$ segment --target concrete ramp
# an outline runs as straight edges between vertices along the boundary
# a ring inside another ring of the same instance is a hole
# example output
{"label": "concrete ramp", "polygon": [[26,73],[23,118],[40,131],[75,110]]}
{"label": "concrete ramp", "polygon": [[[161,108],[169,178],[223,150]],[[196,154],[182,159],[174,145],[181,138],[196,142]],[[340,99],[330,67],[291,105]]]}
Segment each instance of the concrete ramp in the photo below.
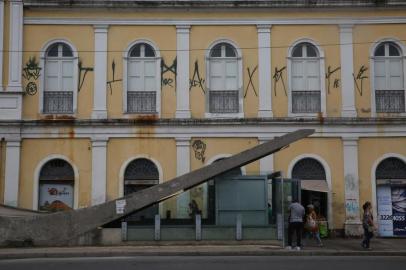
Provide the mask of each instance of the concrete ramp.
{"label": "concrete ramp", "polygon": [[[13,243],[23,242],[35,245],[50,246],[55,246],[66,245],[72,240],[102,225],[134,212],[138,211],[155,203],[163,201],[193,187],[205,182],[216,176],[232,169],[240,167],[266,156],[276,152],[296,141],[309,136],[314,133],[314,130],[308,129],[303,129],[285,135],[265,143],[261,144],[232,156],[160,184],[109,202],[95,206],[81,209],[55,213],[44,215],[36,215],[20,217],[10,217],[0,216],[0,246],[4,246]],[[123,213],[117,213],[116,208],[116,201],[122,201],[125,200],[125,209]]]}
{"label": "concrete ramp", "polygon": [[43,212],[35,211],[23,208],[19,208],[0,204],[0,217],[23,217],[28,216],[39,215],[50,214],[46,212]]}

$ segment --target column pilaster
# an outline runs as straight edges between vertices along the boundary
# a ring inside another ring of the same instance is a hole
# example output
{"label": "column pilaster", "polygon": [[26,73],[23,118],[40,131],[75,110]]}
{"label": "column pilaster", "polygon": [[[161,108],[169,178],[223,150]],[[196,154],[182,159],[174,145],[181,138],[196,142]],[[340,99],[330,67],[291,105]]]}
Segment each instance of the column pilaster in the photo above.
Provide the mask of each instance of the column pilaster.
{"label": "column pilaster", "polygon": [[176,118],[190,118],[191,114],[189,102],[189,48],[190,26],[188,25],[180,25],[176,26],[177,32],[177,67],[176,82],[177,86],[176,93]]}
{"label": "column pilaster", "polygon": [[6,139],[6,149],[5,172],[4,195],[4,204],[7,205],[17,207],[18,205],[19,179],[20,165],[20,157],[21,143],[20,139],[9,139],[11,140]]}
{"label": "column pilaster", "polygon": [[258,39],[258,66],[259,88],[259,102],[258,117],[273,117],[272,104],[272,94],[271,71],[271,25],[257,25]]}
{"label": "column pilaster", "polygon": [[92,141],[92,184],[91,205],[97,205],[106,202],[107,172],[107,146],[108,138],[93,138]]}
{"label": "column pilaster", "polygon": [[[184,174],[190,172],[190,138],[176,138],[177,160],[177,177]],[[177,196],[177,218],[189,218],[188,212],[189,208],[190,196],[189,191],[186,191]]]}

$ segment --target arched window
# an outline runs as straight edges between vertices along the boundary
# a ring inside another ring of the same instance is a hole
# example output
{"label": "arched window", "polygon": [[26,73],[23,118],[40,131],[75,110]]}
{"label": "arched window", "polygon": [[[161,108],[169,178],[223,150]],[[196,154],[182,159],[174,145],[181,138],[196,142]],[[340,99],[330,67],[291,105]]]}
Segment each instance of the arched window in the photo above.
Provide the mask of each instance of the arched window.
{"label": "arched window", "polygon": [[221,42],[214,45],[209,51],[207,59],[207,63],[208,79],[207,83],[208,91],[208,112],[217,114],[236,113],[242,112],[241,85],[241,72],[242,68],[241,63],[241,57],[239,57],[237,49],[232,44],[225,42]]}
{"label": "arched window", "polygon": [[61,42],[57,42],[50,45],[46,50],[44,58],[44,79],[42,112],[48,114],[70,114],[74,113],[75,106],[74,103],[74,99],[76,86],[75,58],[72,48],[68,44]]}
{"label": "arched window", "polygon": [[[129,164],[125,170],[124,177],[124,196],[153,186],[159,183],[159,172],[155,164],[151,161],[145,158],[138,158],[129,163]],[[149,207],[127,217],[126,221],[139,222],[143,223],[146,222],[152,222],[155,215],[159,213],[159,209],[158,204]]]}
{"label": "arched window", "polygon": [[60,159],[54,159],[47,162],[41,169],[39,179],[39,196],[38,209],[44,211],[48,211],[52,212],[68,210],[73,208],[74,196],[74,172],[72,166],[64,160]]}
{"label": "arched window", "polygon": [[127,68],[127,113],[158,113],[160,104],[160,72],[159,68],[160,62],[155,49],[149,44],[145,42],[139,42],[132,46],[128,53]]}
{"label": "arched window", "polygon": [[321,70],[321,59],[319,50],[314,45],[309,42],[301,42],[292,48],[290,58],[290,87],[291,113],[315,113],[322,112],[322,97],[323,91],[322,93],[323,70]]}
{"label": "arched window", "polygon": [[292,178],[304,180],[326,180],[326,174],[323,166],[320,162],[313,158],[304,158],[297,162],[294,166],[292,170]]}
{"label": "arched window", "polygon": [[376,112],[397,113],[405,112],[404,76],[403,61],[401,50],[397,44],[388,41],[380,43],[376,48],[374,52],[374,74],[375,100]]}

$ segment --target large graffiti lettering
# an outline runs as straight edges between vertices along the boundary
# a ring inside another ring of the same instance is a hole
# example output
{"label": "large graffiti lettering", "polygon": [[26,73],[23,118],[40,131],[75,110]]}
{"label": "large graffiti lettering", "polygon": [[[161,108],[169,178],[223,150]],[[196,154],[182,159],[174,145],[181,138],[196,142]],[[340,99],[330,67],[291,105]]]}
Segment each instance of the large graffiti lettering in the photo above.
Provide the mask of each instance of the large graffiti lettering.
{"label": "large graffiti lettering", "polygon": [[[92,73],[94,69],[91,67],[84,67],[83,68],[82,63],[79,59],[78,66],[78,70],[79,74],[78,79],[79,77],[78,84],[78,91],[79,93],[83,85],[86,78],[87,73],[91,71]],[[84,72],[83,77],[82,76],[82,72]]]}
{"label": "large graffiti lettering", "polygon": [[282,67],[283,68],[278,69],[278,67],[275,67],[275,71],[273,76],[274,82],[274,93],[276,97],[277,95],[277,84],[280,80],[282,83],[283,89],[286,96],[287,96],[287,93],[285,83],[283,77],[283,73],[286,68],[286,66]]}
{"label": "large graffiti lettering", "polygon": [[249,66],[247,69],[249,79],[248,82],[244,95],[244,99],[245,98],[247,94],[250,87],[251,85],[251,89],[252,88],[255,95],[255,96],[259,96],[258,95],[256,91],[255,87],[252,81],[253,76],[257,70],[258,66],[256,66],[251,72]]}
{"label": "large graffiti lettering", "polygon": [[189,80],[189,90],[190,92],[193,87],[199,87],[205,95],[204,82],[205,84],[205,79],[202,78],[200,74],[199,69],[198,61],[196,60],[194,65],[194,69],[192,77],[193,78]]}
{"label": "large graffiti lettering", "polygon": [[[177,59],[176,56],[172,64],[169,66],[165,63],[164,59],[161,59],[161,85],[164,86],[166,85],[171,87],[175,86],[175,90],[176,89],[176,85],[177,67]],[[164,77],[165,73],[169,73],[168,72],[173,74],[175,79]],[[174,81],[174,86],[173,84]]]}
{"label": "large graffiti lettering", "polygon": [[26,86],[25,90],[28,95],[35,95],[37,92],[37,85],[35,81],[40,77],[41,72],[41,68],[40,68],[38,63],[36,60],[35,55],[34,57],[30,57],[28,61],[23,69],[23,73],[22,75],[25,79],[29,81]]}
{"label": "large graffiti lettering", "polygon": [[[332,66],[328,66],[327,72],[325,76],[326,76],[327,82],[327,90],[328,94],[330,94],[331,76],[336,72],[342,68],[340,67],[338,67],[332,70],[331,67]],[[339,79],[335,77],[333,85],[334,88],[338,88],[339,86]]]}
{"label": "large graffiti lettering", "polygon": [[[354,82],[356,86],[358,93],[359,91],[360,96],[362,96],[363,92],[363,80],[368,78],[369,77],[365,75],[365,72],[369,69],[363,65],[359,68],[358,72],[356,77],[354,73],[353,74]],[[359,81],[359,85],[358,83]]]}
{"label": "large graffiti lettering", "polygon": [[115,79],[115,62],[113,58],[112,65],[112,80],[107,81],[107,84],[110,90],[110,94],[112,94],[112,85],[113,83],[122,81],[122,79]]}

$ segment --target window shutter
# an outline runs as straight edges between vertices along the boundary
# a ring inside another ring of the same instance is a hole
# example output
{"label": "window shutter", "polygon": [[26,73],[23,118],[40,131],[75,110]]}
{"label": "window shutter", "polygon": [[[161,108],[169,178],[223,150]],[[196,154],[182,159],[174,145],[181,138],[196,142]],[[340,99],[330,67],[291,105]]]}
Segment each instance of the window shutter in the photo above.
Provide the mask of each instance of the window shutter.
{"label": "window shutter", "polygon": [[225,81],[226,86],[226,90],[238,90],[237,75],[237,60],[227,60],[225,64],[225,77],[226,83]]}
{"label": "window shutter", "polygon": [[156,91],[156,67],[155,61],[154,60],[152,61],[144,61],[144,73],[145,89],[142,90],[146,91]]}
{"label": "window shutter", "polygon": [[292,62],[292,90],[295,91],[305,90],[304,70],[304,61],[294,60]]}
{"label": "window shutter", "polygon": [[210,90],[224,90],[225,86],[224,80],[225,78],[224,62],[220,60],[211,60],[210,63]]}
{"label": "window shutter", "polygon": [[306,67],[305,71],[307,76],[307,89],[305,90],[309,90],[314,91],[314,90],[319,91],[320,89],[320,73],[319,68],[320,70],[320,65],[318,60],[307,60],[306,63]]}
{"label": "window shutter", "polygon": [[46,62],[45,87],[45,91],[57,91],[58,89],[58,73],[59,69],[58,62],[54,60],[47,60]]}
{"label": "window shutter", "polygon": [[403,70],[402,63],[401,59],[390,59],[389,62],[389,77],[390,75],[389,82],[389,90],[399,90],[403,89]]}
{"label": "window shutter", "polygon": [[73,91],[73,61],[69,60],[70,61],[63,61],[62,64],[62,91]]}
{"label": "window shutter", "polygon": [[375,62],[374,66],[375,78],[375,89],[379,90],[383,90],[387,89],[386,84],[386,77],[385,60],[381,59],[376,59]]}

